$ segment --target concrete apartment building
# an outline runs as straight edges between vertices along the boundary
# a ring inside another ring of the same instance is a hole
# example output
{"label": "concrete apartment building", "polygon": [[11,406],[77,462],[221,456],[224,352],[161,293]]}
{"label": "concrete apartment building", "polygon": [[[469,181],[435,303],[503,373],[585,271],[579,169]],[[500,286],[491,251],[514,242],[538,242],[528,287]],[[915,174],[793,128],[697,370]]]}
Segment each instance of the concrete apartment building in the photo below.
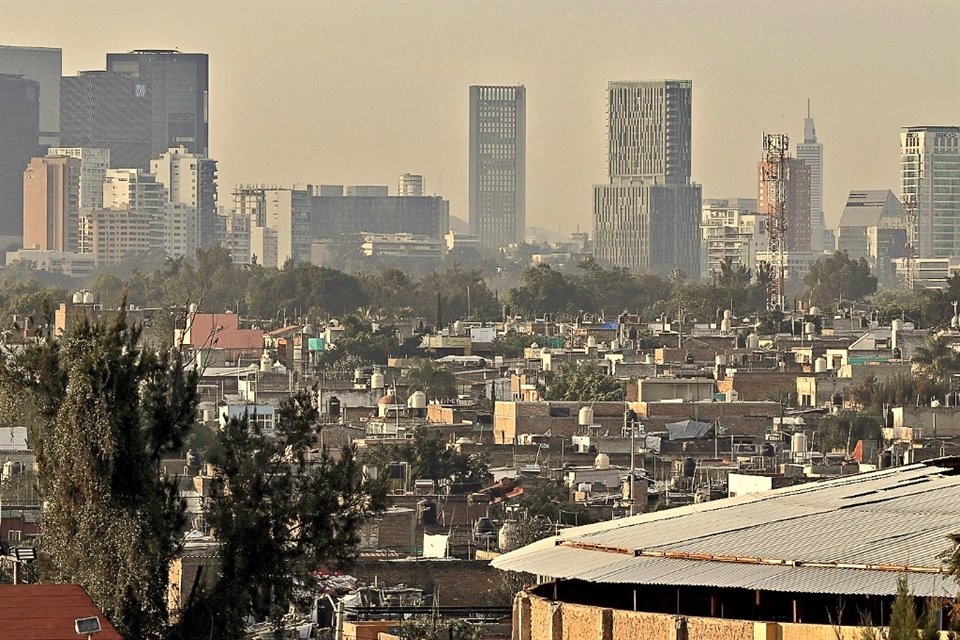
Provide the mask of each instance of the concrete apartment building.
{"label": "concrete apartment building", "polygon": [[79,196],[79,208],[103,208],[103,184],[106,173],[110,165],[110,153],[108,149],[76,147],[53,147],[48,150],[48,155],[53,156],[61,155],[80,159]]}
{"label": "concrete apartment building", "polygon": [[84,212],[81,221],[81,231],[84,238],[84,247],[88,253],[92,254],[97,265],[116,264],[129,257],[150,252],[152,245],[151,238],[155,222],[148,213],[135,210],[92,209]]}
{"label": "concrete apartment building", "polygon": [[525,173],[526,159],[525,86],[471,86],[469,90],[470,100],[469,143],[469,214],[470,232],[479,237],[482,246],[492,249],[523,242],[525,234]]}
{"label": "concrete apartment building", "polygon": [[[311,202],[310,189],[295,189],[257,186],[239,186],[233,193],[235,215],[249,220],[249,253],[247,263],[255,257],[258,264],[280,268],[289,260],[306,261],[310,260],[310,228]],[[233,228],[238,233],[244,232],[241,225]],[[241,262],[241,256],[233,255],[234,262]],[[239,240],[236,247],[243,243]]]}
{"label": "concrete apartment building", "polygon": [[692,83],[688,81],[666,80],[643,82],[610,82],[608,86],[608,184],[594,185],[593,192],[594,233],[594,254],[598,261],[633,271],[654,271],[665,275],[677,269],[689,275],[699,274],[699,258],[701,187],[691,182]]}
{"label": "concrete apartment building", "polygon": [[424,180],[422,175],[404,173],[399,176],[398,181],[398,195],[412,197],[424,197]]}
{"label": "concrete apartment building", "polygon": [[[823,207],[823,145],[818,141],[814,121],[810,113],[810,104],[808,99],[808,107],[807,116],[804,121],[804,136],[803,143],[797,145],[796,151],[797,159],[802,161],[810,168],[810,220],[809,224],[810,246],[811,251],[818,253],[824,250],[824,241],[825,219]],[[833,246],[827,246],[828,251]]]}
{"label": "concrete apartment building", "polygon": [[719,207],[705,200],[701,216],[701,239],[700,278],[709,278],[720,272],[723,261],[729,259],[734,267],[741,266],[755,270],[758,253],[767,250],[769,243],[768,231],[767,227],[769,216],[754,213],[748,209],[738,208],[730,208],[724,204]]}
{"label": "concrete apartment building", "polygon": [[79,250],[80,179],[81,163],[79,159],[63,156],[33,157],[23,175],[23,247],[29,249],[38,249],[44,251],[75,252]]}
{"label": "concrete apartment building", "polygon": [[60,86],[62,71],[62,50],[57,48],[0,45],[0,73],[18,75],[38,83],[39,87],[39,137],[36,143],[43,147],[60,145]]}
{"label": "concrete apartment building", "polygon": [[960,256],[960,187],[960,130],[960,126],[918,126],[905,128],[900,135],[901,151],[901,201],[906,207],[912,204],[915,208],[918,251],[916,255],[921,258],[947,258]]}
{"label": "concrete apartment building", "polygon": [[[785,209],[786,235],[785,250],[793,252],[811,252],[811,167],[798,158],[788,158],[785,183]],[[758,204],[758,213],[774,216],[774,205],[771,201],[764,178],[767,165],[765,161],[760,161],[757,166]],[[770,224],[777,224],[771,217]]]}
{"label": "concrete apartment building", "polygon": [[39,82],[18,75],[0,73],[0,250],[4,250],[13,245],[19,245],[22,240],[23,226],[23,174],[31,159],[40,153],[39,138]]}
{"label": "concrete apartment building", "polygon": [[108,71],[84,71],[75,76],[61,77],[60,146],[100,148],[110,150],[111,168],[135,168],[148,171],[151,155],[152,91],[144,79]]}
{"label": "concrete apartment building", "polygon": [[191,237],[187,239],[188,253],[184,254],[193,257],[196,247],[212,244],[215,240],[217,219],[217,165],[216,161],[188,151],[184,146],[169,149],[150,161],[150,169],[157,181],[166,187],[168,202],[194,208],[196,212],[197,227],[190,232]]}
{"label": "concrete apartment building", "polygon": [[161,154],[172,148],[183,146],[188,152],[209,157],[208,112],[209,108],[208,67],[208,55],[200,53],[184,53],[174,50],[137,50],[127,53],[107,53],[106,66],[108,71],[123,73],[139,79],[145,90],[151,93],[151,153]]}

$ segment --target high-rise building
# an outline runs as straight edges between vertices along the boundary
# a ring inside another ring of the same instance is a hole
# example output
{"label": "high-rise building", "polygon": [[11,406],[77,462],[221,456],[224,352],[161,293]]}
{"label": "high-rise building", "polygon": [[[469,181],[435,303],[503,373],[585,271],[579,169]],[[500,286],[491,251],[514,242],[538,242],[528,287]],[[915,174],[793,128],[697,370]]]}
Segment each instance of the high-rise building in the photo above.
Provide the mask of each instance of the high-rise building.
{"label": "high-rise building", "polygon": [[209,97],[208,92],[208,54],[184,53],[174,50],[136,50],[128,53],[107,53],[107,71],[124,73],[140,79],[146,91],[151,92],[151,151],[155,154],[164,153],[167,149],[184,146],[189,152],[209,157],[208,124]]}
{"label": "high-rise building", "polygon": [[[234,191],[234,208],[237,215],[247,217],[250,222],[249,227],[242,231],[249,234],[249,243],[251,259],[255,256],[259,264],[280,268],[289,260],[300,261],[310,261],[310,229],[311,199],[311,188],[301,189],[272,188],[253,186],[241,186]],[[239,256],[234,256],[234,261],[239,262]]]}
{"label": "high-rise building", "polygon": [[151,161],[151,173],[156,176],[157,181],[166,186],[169,202],[192,207],[196,210],[198,227],[193,233],[193,246],[205,246],[215,243],[217,216],[217,172],[216,161],[187,151],[184,146],[169,149]]}
{"label": "high-rise building", "polygon": [[32,157],[40,153],[39,141],[39,83],[19,75],[0,74],[0,251],[21,243],[23,231],[23,175]]}
{"label": "high-rise building", "polygon": [[470,86],[469,159],[469,220],[471,232],[480,238],[481,246],[494,249],[511,244],[523,242],[526,222],[525,209],[525,141],[525,86]]}
{"label": "high-rise building", "polygon": [[381,234],[404,233],[442,238],[449,229],[449,202],[438,196],[415,197],[411,196],[349,196],[323,195],[336,192],[328,185],[319,189],[311,188],[310,238],[315,239],[334,238],[350,234],[367,233]]}
{"label": "high-rise building", "polygon": [[38,144],[44,147],[60,145],[60,82],[62,71],[62,53],[60,48],[30,47],[0,45],[0,73],[21,75],[25,78],[36,81],[39,85],[39,135]]}
{"label": "high-rise building", "polygon": [[108,149],[76,147],[53,147],[48,150],[48,156],[62,155],[79,159],[81,163],[79,187],[80,191],[79,208],[103,208],[103,185],[106,173],[110,165],[110,153]]}
{"label": "high-rise building", "polygon": [[608,86],[608,184],[594,185],[594,254],[598,261],[635,271],[652,270],[666,275],[677,269],[691,276],[699,273],[699,255],[701,187],[691,181],[692,83],[688,81],[667,80],[640,82],[610,82]]}
{"label": "high-rise building", "polygon": [[[811,167],[797,158],[786,158],[786,174],[784,178],[784,213],[786,228],[784,250],[792,252],[811,252],[811,216],[810,212],[811,200]],[[764,178],[767,168],[766,161],[759,161],[757,170],[758,183],[758,212],[771,216],[771,226],[777,223],[772,219],[775,214],[774,205],[770,200],[772,193],[768,192],[768,183]]]}
{"label": "high-rise building", "polygon": [[409,173],[404,173],[399,176],[398,183],[398,196],[420,197],[424,196],[424,183],[423,176]]}
{"label": "high-rise building", "polygon": [[718,275],[721,271],[721,264],[728,259],[733,267],[744,267],[751,270],[755,269],[757,254],[767,249],[769,244],[767,232],[768,216],[754,213],[756,203],[748,207],[738,207],[736,198],[732,207],[724,200],[704,200],[701,222],[701,240],[700,277],[706,279]]}
{"label": "high-rise building", "polygon": [[79,251],[79,223],[80,175],[81,163],[79,159],[62,156],[36,157],[32,159],[23,175],[23,247],[29,249],[38,249],[42,251],[75,252]]}
{"label": "high-rise building", "polygon": [[797,145],[796,157],[805,163],[810,169],[810,220],[809,224],[810,250],[814,252],[821,252],[823,248],[823,233],[825,226],[823,206],[823,144],[818,142],[813,118],[810,113],[810,104],[808,99],[807,116],[804,121],[804,140],[802,144]]}
{"label": "high-rise building", "polygon": [[917,247],[917,258],[946,258],[960,256],[960,173],[960,126],[919,126],[905,128],[901,135],[901,200],[905,207],[914,209]]}
{"label": "high-rise building", "polygon": [[149,252],[153,247],[151,238],[154,221],[147,213],[134,210],[112,209],[88,209],[80,219],[81,229],[85,247],[84,253],[92,254],[97,265],[116,264],[127,258]]}
{"label": "high-rise building", "polygon": [[866,259],[873,274],[883,283],[890,283],[895,277],[894,260],[905,256],[906,235],[904,207],[890,190],[858,190],[850,192],[837,229],[837,250],[844,252],[853,260]]}
{"label": "high-rise building", "polygon": [[389,189],[387,185],[346,185],[344,195],[350,197],[387,197],[389,194]]}
{"label": "high-rise building", "polygon": [[144,79],[107,71],[84,71],[75,76],[66,76],[61,79],[61,97],[60,126],[61,146],[102,148],[110,150],[111,168],[133,168],[148,170],[152,154],[151,145],[152,92]]}

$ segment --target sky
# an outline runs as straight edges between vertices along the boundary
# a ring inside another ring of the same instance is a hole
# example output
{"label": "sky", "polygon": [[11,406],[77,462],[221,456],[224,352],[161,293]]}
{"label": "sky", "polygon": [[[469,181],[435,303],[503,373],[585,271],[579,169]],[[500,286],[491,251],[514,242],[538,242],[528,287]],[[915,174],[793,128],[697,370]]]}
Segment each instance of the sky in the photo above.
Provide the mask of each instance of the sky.
{"label": "sky", "polygon": [[592,227],[592,185],[606,181],[605,88],[610,80],[690,79],[693,83],[693,180],[702,184],[704,197],[756,197],[755,175],[764,131],[789,133],[792,143],[801,142],[808,97],[824,152],[824,205],[828,226],[837,222],[850,189],[898,189],[900,127],[928,124],[960,125],[960,0],[892,2],[602,2],[450,2],[171,1],[0,0],[0,44],[62,47],[64,75],[105,67],[105,53],[151,48],[210,54],[210,155],[219,161],[221,205],[236,184],[388,184],[394,192],[400,172],[423,173],[427,191],[448,197],[453,215],[468,218],[468,87],[473,84],[524,84],[527,88],[527,224],[566,233]]}

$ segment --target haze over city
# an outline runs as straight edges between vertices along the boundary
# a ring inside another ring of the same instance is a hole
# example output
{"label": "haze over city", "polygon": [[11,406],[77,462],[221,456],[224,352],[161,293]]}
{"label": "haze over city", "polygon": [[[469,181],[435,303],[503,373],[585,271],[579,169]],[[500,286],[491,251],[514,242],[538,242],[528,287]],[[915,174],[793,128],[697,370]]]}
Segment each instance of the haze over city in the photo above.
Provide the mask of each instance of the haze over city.
{"label": "haze over city", "polygon": [[755,175],[763,131],[784,131],[800,142],[809,97],[824,151],[824,205],[827,226],[835,226],[850,188],[898,190],[899,132],[904,125],[953,124],[960,118],[960,2],[811,3],[512,3],[167,2],[109,3],[0,1],[0,38],[6,44],[63,48],[63,74],[104,67],[105,52],[167,47],[210,54],[210,155],[219,161],[220,182],[225,192],[237,183],[338,183],[395,185],[398,172],[423,173],[427,191],[450,199],[452,215],[467,220],[468,85],[477,84],[524,84],[527,89],[527,224],[566,232],[591,228],[591,185],[605,181],[605,90],[608,81],[680,78],[693,80],[693,180],[703,184],[703,197],[756,196]]}

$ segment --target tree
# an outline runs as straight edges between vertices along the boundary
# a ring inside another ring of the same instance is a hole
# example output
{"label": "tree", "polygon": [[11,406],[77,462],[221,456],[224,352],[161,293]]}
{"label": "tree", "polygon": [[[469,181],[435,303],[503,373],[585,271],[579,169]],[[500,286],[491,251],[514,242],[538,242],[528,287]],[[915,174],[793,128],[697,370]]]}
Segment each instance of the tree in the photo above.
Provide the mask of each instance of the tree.
{"label": "tree", "polygon": [[925,375],[934,380],[944,383],[949,383],[953,375],[960,372],[960,352],[954,349],[951,341],[945,336],[933,336],[923,345],[916,349],[912,358],[912,362],[920,366]]}
{"label": "tree", "polygon": [[196,372],[187,372],[178,352],[167,349],[156,351],[140,349],[140,328],[129,325],[122,310],[112,322],[82,323],[62,339],[48,338],[26,348],[20,356],[0,363],[0,397],[6,423],[27,425],[39,472],[39,489],[45,505],[42,518],[44,555],[52,562],[60,579],[80,583],[125,637],[160,638],[166,624],[166,582],[169,562],[177,550],[184,509],[174,482],[160,477],[159,462],[164,455],[179,450],[185,435],[196,418]]}
{"label": "tree", "polygon": [[849,410],[839,411],[839,413],[825,416],[821,419],[816,428],[816,437],[825,452],[838,449],[850,452],[858,440],[876,440],[880,438],[881,421],[878,416]]}
{"label": "tree", "polygon": [[590,363],[585,363],[578,366],[566,364],[562,366],[559,371],[552,376],[542,393],[544,400],[579,401],[599,401],[622,400],[624,396],[624,386],[615,378],[606,373],[597,365]]}
{"label": "tree", "polygon": [[522,275],[522,285],[511,290],[509,295],[511,306],[525,315],[532,316],[547,313],[575,314],[579,310],[589,306],[589,295],[581,288],[577,282],[547,264],[538,264],[526,269]]}
{"label": "tree", "polygon": [[357,315],[352,314],[343,318],[342,323],[344,330],[330,349],[326,350],[321,357],[322,366],[338,370],[352,369],[358,366],[377,364],[385,364],[389,356],[408,357],[423,353],[419,347],[420,339],[416,337],[406,341],[401,341],[395,328],[388,325],[380,325],[375,329],[372,321]]}
{"label": "tree", "polygon": [[809,294],[814,303],[823,306],[831,305],[840,299],[849,300],[858,300],[877,291],[877,278],[871,275],[866,259],[851,260],[846,252],[837,251],[832,256],[819,259],[811,265],[808,273],[802,281],[810,289]]}
{"label": "tree", "polygon": [[456,380],[454,375],[444,366],[431,359],[419,359],[407,372],[407,383],[410,391],[421,391],[425,393],[428,399],[443,399],[456,397]]}
{"label": "tree", "polygon": [[897,593],[892,606],[890,622],[888,633],[888,640],[917,640],[919,623],[916,613],[913,594],[909,590],[908,581],[905,575],[899,575],[897,581]]}
{"label": "tree", "polygon": [[435,318],[438,298],[442,312],[442,317],[448,321],[463,318],[469,318],[479,320],[492,320],[500,317],[500,307],[495,295],[483,279],[481,269],[464,269],[458,263],[441,271],[434,271],[422,278],[418,283],[415,299],[419,301],[418,311],[422,317]]}
{"label": "tree", "polygon": [[210,502],[205,509],[206,520],[215,532],[220,562],[219,577],[212,588],[201,591],[188,600],[183,617],[174,637],[191,640],[211,637],[232,640],[244,637],[247,618],[271,621],[277,630],[290,606],[312,596],[316,572],[323,567],[341,568],[355,558],[360,526],[365,519],[385,507],[385,495],[363,481],[362,469],[351,448],[344,448],[336,458],[323,450],[317,459],[308,456],[316,438],[320,415],[308,391],[301,391],[280,404],[276,438],[259,433],[247,416],[230,420],[220,434],[221,451],[211,458],[216,470]]}

